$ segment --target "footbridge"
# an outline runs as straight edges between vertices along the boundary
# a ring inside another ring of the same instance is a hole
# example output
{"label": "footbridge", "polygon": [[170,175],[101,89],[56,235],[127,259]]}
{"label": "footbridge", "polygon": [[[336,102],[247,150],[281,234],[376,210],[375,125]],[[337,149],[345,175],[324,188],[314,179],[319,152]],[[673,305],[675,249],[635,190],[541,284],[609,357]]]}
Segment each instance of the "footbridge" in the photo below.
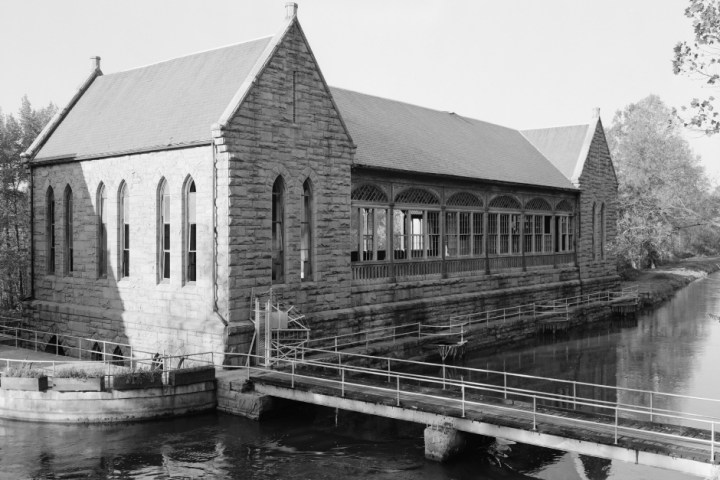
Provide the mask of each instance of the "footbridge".
{"label": "footbridge", "polygon": [[[249,379],[258,393],[291,400],[419,423],[426,426],[426,455],[429,447],[428,442],[428,429],[444,437],[439,444],[452,446],[455,436],[467,433],[496,437],[529,444],[667,469],[713,479],[718,478],[715,429],[720,419],[711,413],[720,412],[720,400],[510,373],[326,350],[306,349],[298,359],[276,359],[272,368],[261,366],[237,367],[236,377]],[[445,452],[430,452],[441,459]],[[252,363],[250,356],[240,363]]]}

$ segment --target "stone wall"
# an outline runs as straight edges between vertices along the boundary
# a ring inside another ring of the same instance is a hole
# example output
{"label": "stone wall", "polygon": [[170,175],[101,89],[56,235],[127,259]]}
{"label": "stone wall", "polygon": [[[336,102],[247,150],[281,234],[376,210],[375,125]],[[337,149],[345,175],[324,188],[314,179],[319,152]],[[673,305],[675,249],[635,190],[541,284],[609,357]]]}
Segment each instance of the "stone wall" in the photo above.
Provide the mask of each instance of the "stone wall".
{"label": "stone wall", "polygon": [[[252,289],[267,290],[271,285],[271,231],[272,187],[279,175],[285,183],[285,281],[272,287],[280,298],[307,313],[347,307],[350,303],[349,228],[350,219],[349,196],[353,147],[322,78],[321,73],[297,23],[290,28],[238,112],[227,127],[215,134],[219,161],[228,162],[228,218],[227,303],[221,307],[223,315],[232,323],[247,321],[249,317]],[[313,278],[302,283],[300,276],[300,221],[303,185],[307,178],[312,184],[314,207]]]}
{"label": "stone wall", "polygon": [[[578,259],[582,280],[616,275],[616,265],[615,258],[607,247],[614,239],[616,235],[617,211],[618,204],[617,195],[618,184],[601,122],[598,121],[589,152],[579,179],[579,187],[581,191],[580,202],[580,234],[578,238]],[[605,224],[606,228],[604,246],[604,251],[602,251],[600,206],[605,204]],[[593,223],[593,205],[597,206],[595,223]],[[592,232],[595,224],[595,233]],[[619,283],[619,277],[615,283]]]}
{"label": "stone wall", "polygon": [[[33,168],[34,190],[34,293],[32,327],[47,332],[48,339],[55,334],[67,334],[132,344],[135,349],[157,352],[178,353],[206,350],[211,347],[222,350],[224,325],[213,312],[212,223],[212,152],[208,146],[49,165],[38,165]],[[184,274],[185,222],[184,192],[190,178],[196,182],[197,228],[197,282],[187,282]],[[159,279],[159,190],[162,179],[166,179],[171,199],[171,276],[170,281]],[[120,188],[124,181],[130,192],[130,275],[122,279],[120,273]],[[108,263],[107,276],[99,276],[98,194],[101,183],[105,188],[107,200]],[[55,191],[56,265],[55,274],[49,274],[47,258],[46,197],[49,186]],[[68,185],[72,189],[74,217],[74,272],[66,269],[64,191]]]}

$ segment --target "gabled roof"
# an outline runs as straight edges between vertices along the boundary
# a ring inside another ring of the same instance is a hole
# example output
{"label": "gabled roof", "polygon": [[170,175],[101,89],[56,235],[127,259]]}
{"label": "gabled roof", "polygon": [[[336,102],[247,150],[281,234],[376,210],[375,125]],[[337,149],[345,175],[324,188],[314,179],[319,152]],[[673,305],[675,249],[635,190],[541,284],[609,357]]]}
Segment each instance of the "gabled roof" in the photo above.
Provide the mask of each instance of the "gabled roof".
{"label": "gabled roof", "polygon": [[265,50],[272,37],[260,39],[170,60],[144,67],[96,77],[36,154],[35,162],[57,158],[88,158],[130,151],[207,143],[211,140],[211,127],[220,117]]}
{"label": "gabled roof", "polygon": [[567,189],[575,189],[574,185],[517,130],[453,114],[337,88],[331,87],[332,94],[357,146],[354,165],[376,168],[445,175],[504,182],[517,183]]}
{"label": "gabled roof", "polygon": [[577,186],[579,182],[579,178],[581,174],[599,121],[599,117],[594,119],[588,124],[527,130],[523,130],[522,134],[540,151],[569,179]]}

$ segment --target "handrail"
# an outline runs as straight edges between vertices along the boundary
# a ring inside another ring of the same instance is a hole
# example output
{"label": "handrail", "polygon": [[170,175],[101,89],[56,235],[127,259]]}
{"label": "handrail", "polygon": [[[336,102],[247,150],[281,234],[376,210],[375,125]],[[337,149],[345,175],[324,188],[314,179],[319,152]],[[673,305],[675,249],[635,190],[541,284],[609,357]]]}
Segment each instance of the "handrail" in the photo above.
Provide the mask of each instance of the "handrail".
{"label": "handrail", "polygon": [[[489,403],[466,398],[466,390],[483,391],[524,398],[532,400],[532,411],[529,403],[508,405],[492,403],[492,408],[520,413],[527,418],[532,414],[533,430],[537,430],[537,417],[556,418],[564,422],[572,422],[589,425],[608,431],[614,431],[616,445],[618,441],[619,432],[636,432],[644,439],[649,437],[674,439],[709,447],[711,463],[714,461],[715,448],[718,443],[715,439],[715,426],[718,418],[691,413],[673,411],[665,409],[658,411],[648,411],[647,407],[565,396],[546,392],[485,384],[392,371],[388,371],[339,363],[326,363],[310,360],[290,360],[282,360],[285,365],[283,369],[273,370],[273,373],[291,378],[291,388],[295,388],[295,380],[305,378],[330,383],[340,389],[341,396],[345,396],[345,387],[358,387],[365,390],[370,389],[390,394],[396,398],[397,406],[401,406],[401,397],[417,397],[450,401],[462,409],[462,417],[465,417],[466,406],[473,405],[488,406]],[[709,427],[710,439],[701,438],[638,428],[620,424],[620,419],[628,419],[627,414],[636,415],[650,415],[651,422],[662,424],[653,420],[658,417],[671,420],[691,421]],[[552,406],[544,405],[545,411],[538,411],[538,402],[560,402],[608,411],[614,414],[614,424],[607,421],[610,417],[606,415],[601,419],[593,420],[551,413]],[[425,391],[410,391],[400,389],[400,379],[412,382],[423,382],[445,390],[451,387],[454,395],[442,395],[432,394]],[[356,383],[347,381],[348,374],[369,375],[395,381],[395,388],[387,388],[382,386],[364,383]],[[336,371],[339,379],[324,376],[298,373],[296,366],[319,367]],[[269,369],[249,366],[247,370],[249,379],[251,371],[259,371],[267,373]],[[250,358],[256,356],[244,354],[236,354]],[[459,389],[460,397],[456,396]]]}
{"label": "handrail", "polygon": [[[603,389],[647,395],[650,400],[650,406],[644,408],[649,408],[652,415],[658,409],[652,405],[653,398],[664,397],[669,397],[711,402],[720,405],[720,399],[716,399],[655,391],[616,386],[612,386],[579,381],[561,379],[549,377],[543,377],[531,375],[460,366],[447,367],[441,364],[386,357],[381,357],[348,352],[313,349],[306,349],[305,357],[310,352],[319,352],[332,357],[338,356],[357,357],[379,361],[388,365],[388,370],[374,369],[385,373],[383,374],[406,373],[390,368],[391,364],[405,364],[409,366],[416,365],[434,368],[442,367],[443,374],[449,367],[456,371],[464,371],[479,374],[503,376],[504,382],[507,388],[507,378],[513,378],[544,381],[554,384],[572,385],[575,393],[573,398],[588,398],[577,395],[577,386]],[[334,363],[321,362],[325,365],[337,365]],[[431,375],[423,375],[427,377],[434,377]],[[442,378],[436,376],[433,378]]]}

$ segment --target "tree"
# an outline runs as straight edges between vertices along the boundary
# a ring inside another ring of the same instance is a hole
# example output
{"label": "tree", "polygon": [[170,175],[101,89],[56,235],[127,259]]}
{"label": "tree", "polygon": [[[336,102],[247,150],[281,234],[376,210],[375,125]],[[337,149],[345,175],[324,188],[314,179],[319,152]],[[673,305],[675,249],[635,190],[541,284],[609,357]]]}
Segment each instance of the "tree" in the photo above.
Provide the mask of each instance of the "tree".
{"label": "tree", "polygon": [[[685,15],[692,20],[695,34],[695,41],[691,43],[685,42],[680,42],[674,47],[673,70],[675,75],[683,74],[702,81],[711,86],[718,86],[720,81],[720,49],[718,45],[720,41],[720,0],[690,0],[690,6],[686,8]],[[690,116],[682,119],[684,125],[709,135],[720,133],[720,117],[714,108],[715,97],[710,96],[706,99],[693,99],[690,103],[690,109],[684,106],[680,108],[684,112],[691,111]]]}
{"label": "tree", "polygon": [[717,240],[720,236],[720,203],[717,196],[711,192],[709,181],[700,162],[699,156],[695,155],[681,133],[681,124],[657,95],[651,95],[615,114],[611,128],[606,133],[619,181],[619,209],[618,232],[615,247],[618,257],[637,267],[646,266],[684,250],[699,254],[701,240],[706,251],[717,249]]}
{"label": "tree", "polygon": [[0,310],[11,310],[16,308],[22,298],[28,293],[29,247],[28,183],[27,175],[20,156],[31,144],[58,109],[52,104],[35,111],[25,95],[22,100],[17,120],[13,115],[4,115],[0,109]]}

